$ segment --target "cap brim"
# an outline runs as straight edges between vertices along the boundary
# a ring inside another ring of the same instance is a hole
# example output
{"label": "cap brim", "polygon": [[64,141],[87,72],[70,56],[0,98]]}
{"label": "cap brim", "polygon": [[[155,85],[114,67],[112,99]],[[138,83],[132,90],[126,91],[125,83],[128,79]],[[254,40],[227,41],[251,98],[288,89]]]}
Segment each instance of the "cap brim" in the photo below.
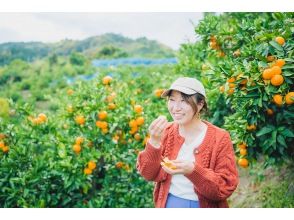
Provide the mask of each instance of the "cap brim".
{"label": "cap brim", "polygon": [[183,93],[189,95],[196,94],[197,92],[191,89],[184,87],[179,86],[175,86],[171,88],[164,91],[161,95],[162,99],[163,98],[167,97],[168,93],[172,90],[175,90]]}

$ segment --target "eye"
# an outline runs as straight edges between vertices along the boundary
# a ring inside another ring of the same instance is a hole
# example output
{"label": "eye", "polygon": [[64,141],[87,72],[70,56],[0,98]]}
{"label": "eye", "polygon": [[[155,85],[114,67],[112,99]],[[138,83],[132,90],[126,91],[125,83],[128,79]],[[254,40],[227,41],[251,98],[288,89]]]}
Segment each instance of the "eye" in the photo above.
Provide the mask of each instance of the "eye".
{"label": "eye", "polygon": [[174,99],[170,98],[169,101],[174,101]]}

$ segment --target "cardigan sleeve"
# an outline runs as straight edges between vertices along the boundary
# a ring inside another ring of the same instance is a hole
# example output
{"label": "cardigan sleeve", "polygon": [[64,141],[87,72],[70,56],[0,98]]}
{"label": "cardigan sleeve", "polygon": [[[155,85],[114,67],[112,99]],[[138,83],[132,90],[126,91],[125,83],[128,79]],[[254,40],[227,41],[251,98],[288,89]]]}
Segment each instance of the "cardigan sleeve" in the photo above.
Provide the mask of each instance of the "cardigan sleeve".
{"label": "cardigan sleeve", "polygon": [[160,164],[162,157],[162,153],[165,147],[166,142],[168,135],[168,127],[167,127],[161,139],[160,144],[160,148],[156,148],[152,146],[148,141],[146,144],[146,146],[144,150],[139,153],[136,166],[139,172],[146,180],[151,181],[159,182],[164,180],[167,176],[167,173],[162,169]]}
{"label": "cardigan sleeve", "polygon": [[221,140],[219,147],[220,147],[220,151],[217,156],[216,161],[215,169],[204,168],[196,163],[194,169],[191,174],[186,174],[185,176],[192,181],[196,189],[197,193],[211,200],[218,201],[227,199],[235,190],[239,182],[238,177],[238,172],[236,167],[235,158],[233,147],[230,137],[229,133],[227,131]]}

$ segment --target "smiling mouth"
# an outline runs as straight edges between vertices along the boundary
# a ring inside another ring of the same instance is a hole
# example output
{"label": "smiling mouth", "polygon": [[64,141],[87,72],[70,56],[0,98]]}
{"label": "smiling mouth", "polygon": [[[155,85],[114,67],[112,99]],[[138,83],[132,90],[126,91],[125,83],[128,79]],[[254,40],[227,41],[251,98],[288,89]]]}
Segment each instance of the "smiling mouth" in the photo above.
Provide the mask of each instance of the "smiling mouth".
{"label": "smiling mouth", "polygon": [[179,119],[183,117],[185,115],[181,114],[173,114],[174,118]]}

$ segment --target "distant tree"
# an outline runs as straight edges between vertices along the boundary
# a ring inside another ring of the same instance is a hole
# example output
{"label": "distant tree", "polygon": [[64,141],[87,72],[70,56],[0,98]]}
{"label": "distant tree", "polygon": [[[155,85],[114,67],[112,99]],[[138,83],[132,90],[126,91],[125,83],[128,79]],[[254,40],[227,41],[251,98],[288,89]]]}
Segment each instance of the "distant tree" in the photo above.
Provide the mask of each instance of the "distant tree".
{"label": "distant tree", "polygon": [[80,53],[76,52],[73,52],[70,56],[70,63],[74,65],[84,65],[84,64],[86,61],[86,57]]}

